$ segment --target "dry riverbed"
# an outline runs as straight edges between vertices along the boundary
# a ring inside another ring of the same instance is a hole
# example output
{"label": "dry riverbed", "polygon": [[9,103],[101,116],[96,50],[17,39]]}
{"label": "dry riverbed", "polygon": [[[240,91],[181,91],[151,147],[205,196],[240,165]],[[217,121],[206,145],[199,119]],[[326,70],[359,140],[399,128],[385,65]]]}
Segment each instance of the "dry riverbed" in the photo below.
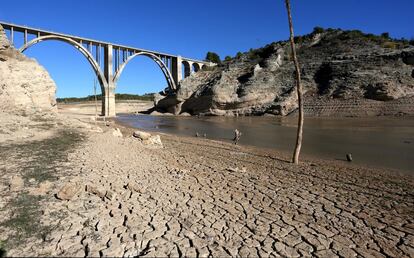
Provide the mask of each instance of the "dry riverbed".
{"label": "dry riverbed", "polygon": [[[91,122],[38,119],[36,133],[13,140],[4,136],[0,142],[0,253],[12,256],[185,256],[189,257],[256,256],[307,256],[414,257],[414,181],[412,177],[320,160],[307,160],[296,166],[286,161],[287,157],[281,153],[204,139],[161,135],[163,146],[146,144],[131,136],[134,130],[111,123],[107,126],[100,122],[97,127]],[[114,128],[121,128],[122,136],[114,132]],[[7,130],[2,134],[15,135]]]}

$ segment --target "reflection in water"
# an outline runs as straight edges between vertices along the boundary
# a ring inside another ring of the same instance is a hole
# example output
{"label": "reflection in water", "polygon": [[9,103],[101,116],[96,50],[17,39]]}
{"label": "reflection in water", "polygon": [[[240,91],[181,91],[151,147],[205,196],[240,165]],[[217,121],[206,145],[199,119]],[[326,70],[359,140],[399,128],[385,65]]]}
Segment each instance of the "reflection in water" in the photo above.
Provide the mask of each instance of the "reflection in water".
{"label": "reflection in water", "polygon": [[[379,167],[385,167],[399,169],[414,175],[414,118],[382,118],[375,117],[371,118],[342,118],[338,119],[328,118],[306,118],[304,130],[303,153],[309,155],[330,159],[336,159],[345,160],[345,153],[352,153],[355,163]],[[293,151],[296,131],[296,118],[254,117],[187,117],[136,115],[126,115],[117,118],[122,122],[134,127],[146,130],[189,136],[193,136],[198,132],[201,136],[206,132],[207,138],[227,141],[231,141],[234,135],[234,129],[239,129],[243,134],[239,143],[243,144],[289,151]]]}

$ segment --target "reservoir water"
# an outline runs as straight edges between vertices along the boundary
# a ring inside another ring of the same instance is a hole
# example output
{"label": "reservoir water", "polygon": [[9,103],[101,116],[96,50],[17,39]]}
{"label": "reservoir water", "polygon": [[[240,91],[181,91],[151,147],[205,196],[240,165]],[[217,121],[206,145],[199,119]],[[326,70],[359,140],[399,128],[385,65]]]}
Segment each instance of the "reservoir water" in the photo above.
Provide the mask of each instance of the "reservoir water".
{"label": "reservoir water", "polygon": [[[376,167],[396,169],[408,174],[414,175],[414,117],[373,117],[371,118],[305,118],[304,129],[304,139],[302,149],[303,154],[320,158],[334,160],[344,160],[347,153],[352,153],[354,163]],[[264,117],[189,117],[167,116],[133,115],[121,115],[116,119],[127,125],[149,131],[154,131],[186,136],[194,136],[197,132],[201,135],[206,134],[209,139],[228,141],[232,140],[236,128],[242,132],[240,144],[276,149],[284,151],[292,151],[295,143],[297,118],[291,117],[286,118]]]}

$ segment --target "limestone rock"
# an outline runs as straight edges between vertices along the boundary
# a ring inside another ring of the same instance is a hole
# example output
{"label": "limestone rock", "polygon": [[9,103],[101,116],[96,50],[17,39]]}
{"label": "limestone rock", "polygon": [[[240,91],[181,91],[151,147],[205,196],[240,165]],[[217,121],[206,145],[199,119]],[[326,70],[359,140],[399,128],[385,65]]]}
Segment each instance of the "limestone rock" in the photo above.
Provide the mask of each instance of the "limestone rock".
{"label": "limestone rock", "polygon": [[161,93],[158,93],[154,94],[154,106],[155,106],[157,105],[159,100],[163,99],[165,96],[160,94]]}
{"label": "limestone rock", "polygon": [[90,193],[94,194],[101,198],[105,197],[106,192],[104,192],[106,191],[95,186],[87,185],[86,186],[86,191]]}
{"label": "limestone rock", "polygon": [[142,141],[144,145],[149,145],[162,146],[162,142],[160,136],[158,135],[154,135],[156,136],[151,136],[147,139]]}
{"label": "limestone rock", "polygon": [[122,138],[123,136],[123,135],[119,128],[115,128],[112,133],[113,135],[113,136]]}
{"label": "limestone rock", "polygon": [[24,181],[22,177],[18,176],[15,176],[11,178],[9,185],[10,191],[17,191],[21,190],[24,186]]}
{"label": "limestone rock", "polygon": [[132,191],[134,191],[140,193],[144,193],[146,189],[145,188],[144,186],[141,186],[136,183],[132,182],[130,182],[129,184],[128,182],[127,188]]}
{"label": "limestone rock", "polygon": [[133,134],[133,136],[140,139],[144,141],[144,140],[148,140],[151,136],[151,134],[146,132],[140,131],[135,131]]}
{"label": "limestone rock", "polygon": [[39,195],[37,196],[45,195],[50,189],[53,185],[53,183],[47,180],[39,184],[38,188],[31,189],[30,194],[33,195]]}
{"label": "limestone rock", "polygon": [[40,112],[57,112],[56,99],[55,95],[56,89],[56,85],[47,72],[36,60],[28,58],[12,47],[7,38],[2,27],[0,25],[0,110],[10,113],[27,115],[36,114]]}
{"label": "limestone rock", "polygon": [[1,26],[0,24],[0,51],[6,50],[7,49],[11,47],[9,46],[11,46],[9,41],[4,30]]}
{"label": "limestone rock", "polygon": [[110,190],[106,191],[105,197],[109,200],[114,200],[116,196],[116,193],[113,191]]}
{"label": "limestone rock", "polygon": [[[163,114],[157,111],[153,111],[149,114],[151,115],[156,116],[164,115]],[[157,104],[158,106],[158,101]]]}
{"label": "limestone rock", "polygon": [[[355,101],[365,101],[369,104],[376,105],[376,101],[382,102],[399,100],[410,98],[409,103],[414,103],[414,83],[413,78],[414,46],[404,45],[396,49],[387,48],[377,42],[370,40],[368,36],[353,36],[349,31],[333,30],[322,33],[309,35],[298,46],[298,56],[301,61],[302,83],[305,99],[305,109],[308,115],[321,115],[312,106],[328,106],[325,112],[330,111],[329,104],[335,105],[338,100],[348,101],[348,105],[354,105]],[[158,101],[155,110],[175,114],[189,113],[195,115],[235,116],[240,115],[259,115],[270,114],[284,116],[291,114],[297,110],[297,98],[295,89],[294,68],[289,56],[290,46],[287,40],[270,44],[262,48],[251,51],[211,69],[195,73],[181,81],[178,90],[175,95],[169,95]],[[407,108],[403,113],[414,114],[414,109]],[[361,113],[365,113],[366,106],[359,108]],[[380,115],[380,108],[371,115]],[[344,107],[344,114],[348,115]],[[398,106],[403,108],[405,104]],[[397,107],[395,113],[399,113]]]}
{"label": "limestone rock", "polygon": [[77,184],[73,183],[68,183],[63,186],[63,187],[56,195],[57,198],[61,200],[69,200],[73,198],[77,193],[79,190],[79,188]]}

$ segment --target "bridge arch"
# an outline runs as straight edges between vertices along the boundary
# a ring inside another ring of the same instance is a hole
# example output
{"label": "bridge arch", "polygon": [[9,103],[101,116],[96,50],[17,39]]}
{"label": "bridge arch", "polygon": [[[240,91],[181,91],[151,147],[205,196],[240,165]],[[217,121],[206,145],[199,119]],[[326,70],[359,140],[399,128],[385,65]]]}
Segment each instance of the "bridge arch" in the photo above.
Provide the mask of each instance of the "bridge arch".
{"label": "bridge arch", "polygon": [[108,86],[105,77],[100,68],[98,64],[95,60],[90,52],[81,44],[72,39],[69,38],[56,35],[48,35],[46,36],[41,36],[34,39],[28,42],[22,46],[19,50],[22,53],[30,47],[42,41],[51,40],[56,40],[64,42],[69,44],[76,48],[76,49],[84,55],[92,67],[97,77],[101,87],[102,96],[105,92],[105,88]]}
{"label": "bridge arch", "polygon": [[182,65],[183,79],[184,79],[190,76],[191,74],[191,68],[192,70],[191,64],[187,61],[183,60],[185,61],[182,61]]}
{"label": "bridge arch", "polygon": [[113,82],[115,86],[117,82],[125,67],[128,63],[129,62],[136,57],[142,55],[150,58],[159,66],[163,73],[168,83],[170,90],[175,91],[177,88],[174,80],[172,75],[170,71],[163,61],[162,62],[161,58],[154,54],[149,52],[140,52],[132,55],[128,57],[126,61],[120,65],[119,69],[116,72],[114,76],[113,81]]}
{"label": "bridge arch", "polygon": [[197,63],[193,63],[192,68],[192,69],[194,72],[198,72],[200,69],[200,65]]}

